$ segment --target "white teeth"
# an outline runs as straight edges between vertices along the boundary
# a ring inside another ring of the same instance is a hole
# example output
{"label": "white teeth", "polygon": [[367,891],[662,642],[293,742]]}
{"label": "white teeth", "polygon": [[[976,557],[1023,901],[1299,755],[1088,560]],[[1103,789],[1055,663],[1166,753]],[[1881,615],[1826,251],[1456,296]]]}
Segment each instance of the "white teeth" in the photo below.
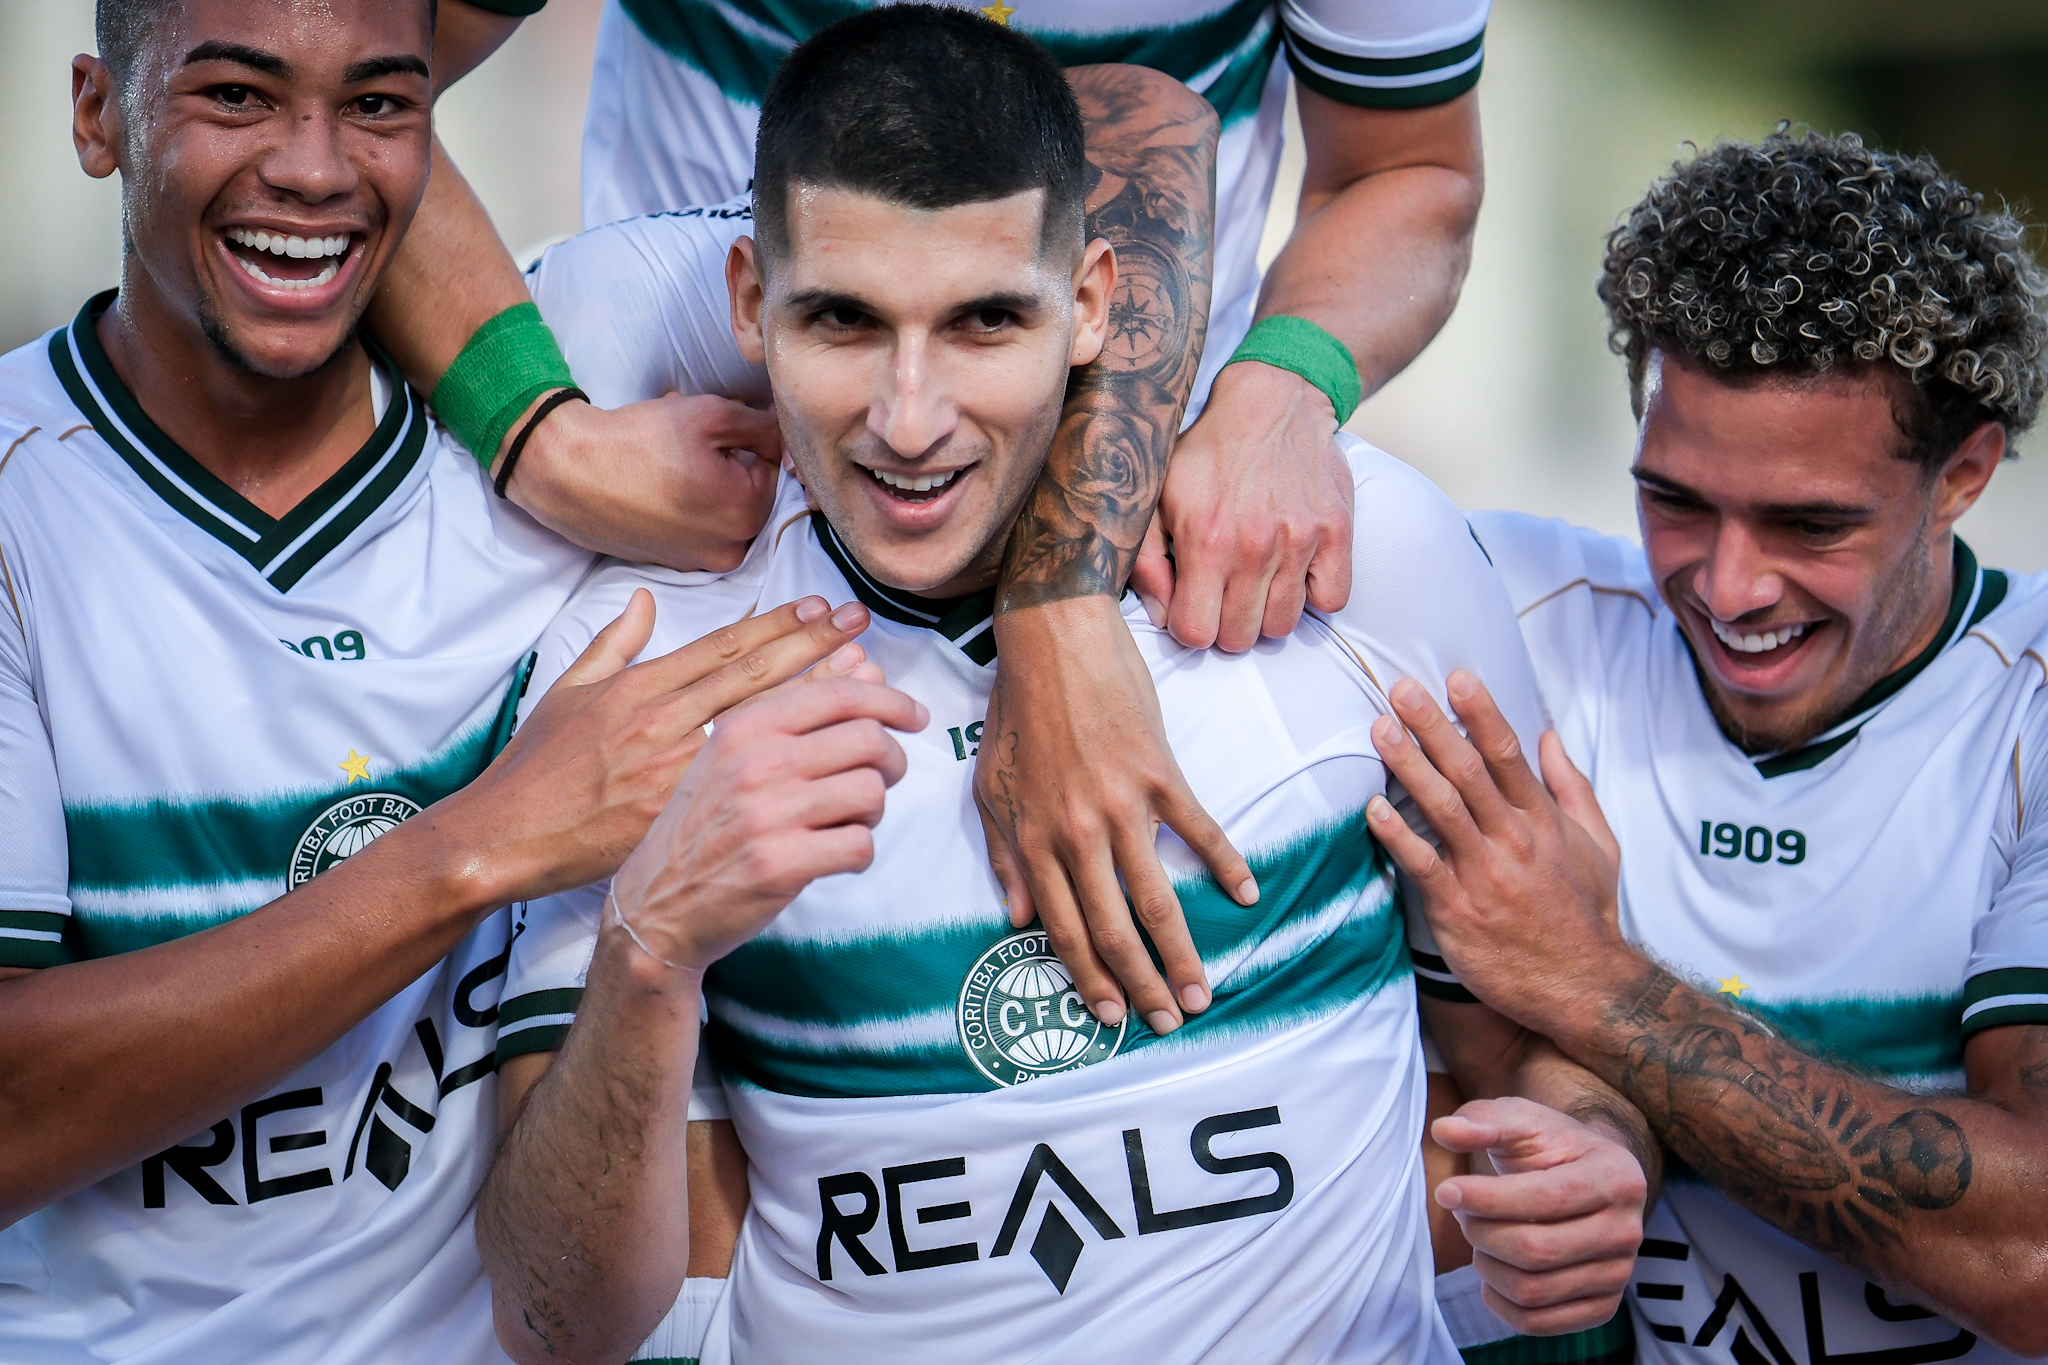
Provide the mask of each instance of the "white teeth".
{"label": "white teeth", "polygon": [[869,469],[870,473],[879,481],[886,485],[904,491],[923,492],[945,487],[961,471],[955,470],[937,475],[904,476],[891,474],[880,470]]}
{"label": "white teeth", "polygon": [[1805,634],[1808,628],[1806,623],[1792,625],[1762,633],[1740,632],[1709,617],[1713,634],[1730,650],[1741,653],[1760,653],[1775,649]]}
{"label": "white teeth", "polygon": [[271,287],[289,290],[303,290],[317,287],[330,281],[338,274],[339,262],[330,259],[314,277],[300,280],[273,278],[253,262],[242,258],[237,258],[239,264],[258,281]]}
{"label": "white teeth", "polygon": [[308,238],[235,227],[225,231],[228,239],[255,250],[297,259],[335,257],[345,254],[352,239],[350,234]]}

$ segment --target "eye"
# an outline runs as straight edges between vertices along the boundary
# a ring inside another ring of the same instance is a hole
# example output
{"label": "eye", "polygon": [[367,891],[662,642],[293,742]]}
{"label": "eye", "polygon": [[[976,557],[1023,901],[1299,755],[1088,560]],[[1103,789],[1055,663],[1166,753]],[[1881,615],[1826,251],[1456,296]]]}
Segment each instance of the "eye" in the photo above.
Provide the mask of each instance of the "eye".
{"label": "eye", "polygon": [[365,116],[374,117],[391,112],[397,108],[397,101],[388,95],[376,94],[370,94],[359,97],[355,102],[358,111]]}
{"label": "eye", "polygon": [[816,320],[831,328],[848,330],[858,328],[865,320],[865,315],[858,309],[848,306],[837,306],[820,310],[815,316]]}
{"label": "eye", "polygon": [[1014,315],[1007,310],[996,308],[983,308],[973,313],[968,320],[970,329],[980,331],[998,331],[1010,325],[1015,321]]}
{"label": "eye", "polygon": [[254,99],[254,92],[250,87],[239,85],[222,85],[214,88],[211,93],[218,102],[232,109],[245,109],[250,107]]}

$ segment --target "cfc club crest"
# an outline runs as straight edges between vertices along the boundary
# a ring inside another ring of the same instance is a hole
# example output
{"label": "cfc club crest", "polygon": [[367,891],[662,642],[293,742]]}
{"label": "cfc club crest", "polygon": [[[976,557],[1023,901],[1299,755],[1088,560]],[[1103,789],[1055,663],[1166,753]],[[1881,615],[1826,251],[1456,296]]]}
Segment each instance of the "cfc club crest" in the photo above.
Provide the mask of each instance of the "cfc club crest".
{"label": "cfc club crest", "polygon": [[288,889],[295,889],[356,852],[403,821],[419,813],[421,807],[407,798],[387,793],[368,793],[340,800],[323,812],[308,828],[298,842],[290,862]]}
{"label": "cfc club crest", "polygon": [[1092,1015],[1073,986],[1072,977],[1051,950],[1044,930],[1034,929],[1005,937],[982,954],[968,973],[959,998],[957,1021],[962,1045],[978,1069],[996,1083],[1006,1087],[1104,1061],[1115,1055],[1123,1042],[1127,1022],[1110,1029]]}

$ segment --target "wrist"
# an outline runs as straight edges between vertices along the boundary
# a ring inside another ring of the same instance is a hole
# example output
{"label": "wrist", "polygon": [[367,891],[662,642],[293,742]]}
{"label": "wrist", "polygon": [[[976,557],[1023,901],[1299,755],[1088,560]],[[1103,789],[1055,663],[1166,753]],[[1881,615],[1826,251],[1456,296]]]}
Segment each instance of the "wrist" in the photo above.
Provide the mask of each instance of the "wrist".
{"label": "wrist", "polygon": [[1363,386],[1357,364],[1347,344],[1308,318],[1275,313],[1257,320],[1225,365],[1223,370],[1254,365],[1292,375],[1324,398],[1336,428],[1348,421],[1361,400]]}
{"label": "wrist", "polygon": [[1560,1049],[1604,1076],[1609,1069],[1592,1065],[1595,1057],[1618,1059],[1630,1040],[1617,1031],[1616,1025],[1629,1015],[1647,977],[1657,974],[1655,967],[1634,947],[1619,939],[1599,952],[1575,956],[1567,983],[1539,1027]]}

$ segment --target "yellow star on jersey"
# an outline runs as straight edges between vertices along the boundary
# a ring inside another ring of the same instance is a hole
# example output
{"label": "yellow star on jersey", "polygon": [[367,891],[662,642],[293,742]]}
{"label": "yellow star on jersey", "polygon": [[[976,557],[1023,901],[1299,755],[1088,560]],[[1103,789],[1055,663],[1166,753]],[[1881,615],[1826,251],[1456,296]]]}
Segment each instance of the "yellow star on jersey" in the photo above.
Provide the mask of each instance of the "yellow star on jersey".
{"label": "yellow star on jersey", "polygon": [[1739,973],[1729,978],[1719,978],[1719,988],[1718,993],[1732,995],[1740,998],[1749,986],[1741,981]]}
{"label": "yellow star on jersey", "polygon": [[1015,8],[1004,4],[1002,0],[995,0],[992,4],[980,8],[980,12],[998,24],[1007,27],[1010,15],[1015,12]]}
{"label": "yellow star on jersey", "polygon": [[368,769],[369,761],[367,756],[360,755],[350,746],[348,758],[336,765],[348,774],[348,781],[345,785],[351,786],[355,780],[371,780]]}

